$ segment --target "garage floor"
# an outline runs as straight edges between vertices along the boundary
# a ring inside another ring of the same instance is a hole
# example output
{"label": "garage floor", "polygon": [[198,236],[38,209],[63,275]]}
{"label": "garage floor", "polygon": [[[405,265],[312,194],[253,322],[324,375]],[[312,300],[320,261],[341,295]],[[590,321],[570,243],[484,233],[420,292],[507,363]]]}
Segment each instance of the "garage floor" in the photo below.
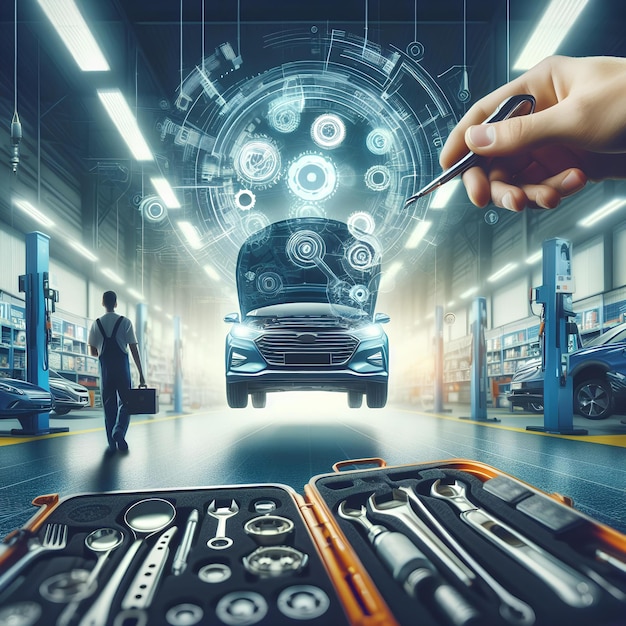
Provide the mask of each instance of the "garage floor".
{"label": "garage floor", "polygon": [[[63,496],[84,492],[253,483],[283,483],[301,491],[312,476],[329,472],[334,463],[347,459],[378,457],[393,465],[462,457],[490,464],[546,491],[569,495],[579,509],[598,520],[626,533],[626,426],[618,416],[599,423],[577,418],[575,425],[589,429],[589,436],[566,437],[526,432],[526,425],[542,425],[542,416],[492,409],[488,416],[501,418],[499,423],[480,424],[458,418],[469,414],[469,407],[457,407],[440,415],[406,406],[389,406],[383,410],[347,410],[343,395],[309,393],[270,395],[266,410],[231,410],[224,407],[181,415],[163,410],[157,417],[134,416],[127,437],[130,448],[128,454],[105,455],[106,440],[101,411],[90,409],[50,420],[51,426],[69,426],[71,431],[34,438],[0,436],[0,536],[24,524],[35,510],[30,501],[39,494],[58,493]],[[0,426],[6,432],[19,423],[3,419]]]}

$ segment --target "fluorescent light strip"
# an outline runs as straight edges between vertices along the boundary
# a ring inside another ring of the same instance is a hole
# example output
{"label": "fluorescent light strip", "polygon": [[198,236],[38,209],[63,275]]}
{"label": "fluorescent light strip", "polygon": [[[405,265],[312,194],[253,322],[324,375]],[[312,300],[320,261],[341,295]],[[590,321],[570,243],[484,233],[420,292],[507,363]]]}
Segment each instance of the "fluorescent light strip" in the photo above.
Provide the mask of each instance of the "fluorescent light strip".
{"label": "fluorescent light strip", "polygon": [[68,239],[68,244],[72,247],[83,256],[89,260],[93,262],[97,261],[98,257],[96,256],[90,251],[81,244],[73,240]]}
{"label": "fluorescent light strip", "polygon": [[140,130],[135,117],[127,103],[123,95],[119,89],[110,89],[108,90],[98,90],[97,92],[100,99],[107,112],[136,160],[141,161],[149,161],[153,160],[153,155]]}
{"label": "fluorescent light strip", "polygon": [[144,295],[136,290],[132,288],[128,288],[127,290],[128,294],[137,299],[141,301],[144,301]]}
{"label": "fluorescent light strip", "polygon": [[54,226],[54,222],[44,215],[40,210],[36,208],[30,203],[28,201],[16,199],[14,201],[14,205],[41,224],[46,227],[50,227]]}
{"label": "fluorescent light strip", "polygon": [[110,68],[104,56],[79,10],[73,0],[38,0],[39,4],[82,71],[108,71]]}
{"label": "fluorescent light strip", "polygon": [[109,268],[103,268],[101,271],[102,274],[108,278],[113,282],[116,284],[123,284],[124,280]]}
{"label": "fluorescent light strip", "polygon": [[588,2],[588,0],[552,0],[513,67],[513,69],[523,71],[529,69],[545,58],[555,53],[561,43]]}
{"label": "fluorescent light strip", "polygon": [[579,221],[578,225],[582,227],[589,227],[604,218],[626,205],[626,198],[615,198],[585,218]]}
{"label": "fluorescent light strip", "polygon": [[386,278],[390,280],[394,278],[399,271],[403,266],[402,262],[396,261],[390,265],[386,272],[383,273],[383,278],[387,277]]}
{"label": "fluorescent light strip", "polygon": [[536,263],[542,259],[542,250],[539,250],[539,251],[535,253],[528,257],[525,261],[526,264],[531,265],[535,264]]}
{"label": "fluorescent light strip", "polygon": [[210,265],[206,264],[203,268],[207,275],[213,280],[217,282],[221,281],[220,280],[220,276],[216,270]]}
{"label": "fluorescent light strip", "polygon": [[461,183],[461,179],[454,179],[441,186],[437,189],[429,206],[432,209],[441,209],[445,208],[451,198]]}
{"label": "fluorescent light strip", "polygon": [[168,209],[178,209],[182,207],[176,196],[170,184],[166,178],[160,177],[151,177],[151,182],[160,197]]}
{"label": "fluorescent light strip", "polygon": [[192,249],[197,250],[202,248],[202,243],[199,235],[197,230],[190,222],[184,221],[178,221],[177,224],[180,230],[185,237],[188,243]]}
{"label": "fluorescent light strip", "polygon": [[405,245],[405,249],[413,249],[417,247],[419,243],[427,233],[432,225],[432,221],[419,221],[415,227],[408,240]]}
{"label": "fluorescent light strip", "polygon": [[462,299],[466,299],[478,292],[478,287],[475,286],[468,289],[458,296]]}
{"label": "fluorescent light strip", "polygon": [[487,278],[488,282],[494,282],[513,271],[518,265],[517,263],[511,262],[502,267],[502,268]]}

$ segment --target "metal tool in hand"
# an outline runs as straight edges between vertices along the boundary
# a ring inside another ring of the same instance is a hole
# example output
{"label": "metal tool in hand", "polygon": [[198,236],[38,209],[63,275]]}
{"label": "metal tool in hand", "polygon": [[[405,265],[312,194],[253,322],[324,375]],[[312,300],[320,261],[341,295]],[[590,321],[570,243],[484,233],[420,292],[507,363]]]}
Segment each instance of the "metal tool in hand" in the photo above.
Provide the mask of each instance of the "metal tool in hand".
{"label": "metal tool in hand", "polygon": [[207,512],[208,515],[217,519],[218,524],[215,536],[208,540],[207,546],[213,549],[218,550],[226,549],[233,545],[233,540],[226,536],[226,523],[229,518],[235,515],[239,512],[239,507],[234,498],[228,506],[217,507],[215,499],[210,503]]}
{"label": "metal tool in hand", "polygon": [[399,490],[404,492],[410,500],[432,527],[454,552],[470,566],[474,572],[496,595],[500,601],[500,615],[507,621],[518,626],[531,626],[535,621],[535,615],[532,608],[507,590],[476,561],[433,514],[417,495],[408,487],[400,487]]}
{"label": "metal tool in hand", "polygon": [[134,534],[135,539],[126,552],[123,558],[90,608],[80,621],[79,626],[105,626],[108,622],[108,616],[114,599],[126,573],[131,566],[135,556],[146,539],[155,533],[164,529],[175,519],[176,509],[169,501],[159,498],[148,498],[135,503],[126,510],[124,517],[124,521]]}
{"label": "metal tool in hand", "polygon": [[409,596],[416,597],[424,593],[424,598],[435,603],[439,611],[445,614],[448,620],[456,626],[462,626],[481,623],[480,615],[455,588],[443,581],[432,562],[425,555],[407,536],[399,532],[389,530],[384,526],[372,523],[367,515],[366,507],[350,508],[345,500],[338,506],[338,513],[341,518],[359,524],[366,530],[368,539],[380,559],[397,582],[401,584]]}
{"label": "metal tool in hand", "polygon": [[588,607],[599,601],[600,589],[590,580],[503,522],[486,510],[478,507],[467,498],[465,483],[455,480],[450,484],[437,479],[431,487],[431,495],[440,499],[448,501],[458,509],[462,520],[546,583],[558,596],[565,603],[573,607],[580,608]]}
{"label": "metal tool in hand", "polygon": [[53,523],[46,526],[43,539],[41,543],[36,539],[31,540],[28,544],[28,551],[11,567],[0,577],[0,591],[4,590],[17,576],[21,572],[34,560],[40,555],[49,551],[61,550],[65,548],[67,544],[68,534],[68,527],[64,524]]}
{"label": "metal tool in hand", "polygon": [[[405,208],[420,198],[434,191],[441,186],[465,172],[470,168],[479,164],[481,157],[471,151],[416,193],[408,198],[405,202]],[[511,118],[533,113],[535,108],[535,99],[532,95],[526,94],[522,94],[509,97],[501,103],[498,107],[482,124],[492,123],[502,121]]]}

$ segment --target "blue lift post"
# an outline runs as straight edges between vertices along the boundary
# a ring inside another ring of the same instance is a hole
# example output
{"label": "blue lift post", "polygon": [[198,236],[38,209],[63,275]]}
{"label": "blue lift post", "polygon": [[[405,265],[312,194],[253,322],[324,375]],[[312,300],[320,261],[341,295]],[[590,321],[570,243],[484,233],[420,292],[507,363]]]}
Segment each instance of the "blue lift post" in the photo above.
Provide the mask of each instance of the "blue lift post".
{"label": "blue lift post", "polygon": [[487,418],[487,386],[488,382],[486,360],[487,352],[486,348],[485,333],[487,319],[486,298],[479,297],[474,300],[472,305],[471,332],[472,341],[471,350],[471,363],[470,367],[471,379],[470,385],[471,411],[471,417],[461,417],[461,419],[469,419],[480,422],[500,422],[498,418]]}
{"label": "blue lift post", "polygon": [[435,324],[434,353],[435,357],[434,361],[435,365],[434,378],[434,401],[433,412],[438,413],[443,412],[443,347],[443,306],[437,305],[435,311]]}
{"label": "blue lift post", "polygon": [[536,302],[544,305],[544,318],[545,322],[542,361],[544,372],[544,427],[527,426],[527,430],[569,435],[586,435],[587,430],[573,428],[573,382],[568,373],[568,365],[569,319],[575,317],[572,305],[572,294],[574,287],[571,268],[572,248],[570,241],[558,238],[543,241],[543,285],[536,290]]}
{"label": "blue lift post", "polygon": [[[27,381],[49,391],[48,342],[50,320],[49,316],[58,297],[57,292],[49,289],[48,277],[49,263],[49,236],[40,232],[34,232],[26,234],[26,274],[20,277],[20,291],[25,292],[26,318],[26,369]],[[49,413],[41,413],[19,418],[22,429],[11,429],[11,435],[41,435],[56,432],[68,432],[68,427],[51,428],[49,422]]]}
{"label": "blue lift post", "polygon": [[174,316],[174,377],[175,375],[174,386],[173,411],[176,413],[183,413],[183,386],[182,382],[183,378],[182,367],[182,335],[181,320],[180,316]]}

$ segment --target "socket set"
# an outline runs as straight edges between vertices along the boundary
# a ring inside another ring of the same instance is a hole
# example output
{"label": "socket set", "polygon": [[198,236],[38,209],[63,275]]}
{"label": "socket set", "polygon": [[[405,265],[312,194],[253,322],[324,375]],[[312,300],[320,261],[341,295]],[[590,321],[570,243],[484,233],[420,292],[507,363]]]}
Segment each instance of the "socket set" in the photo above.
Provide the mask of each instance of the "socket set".
{"label": "socket set", "polygon": [[101,626],[286,625],[299,623],[369,626],[493,626],[573,625],[616,626],[626,622],[626,537],[567,506],[564,498],[550,496],[485,464],[457,459],[389,468],[380,458],[340,462],[331,473],[311,478],[302,496],[285,485],[238,485],[175,490],[81,494],[60,500],[57,496],[41,496],[33,502],[41,508],[24,527],[8,536],[0,560],[0,626]]}

